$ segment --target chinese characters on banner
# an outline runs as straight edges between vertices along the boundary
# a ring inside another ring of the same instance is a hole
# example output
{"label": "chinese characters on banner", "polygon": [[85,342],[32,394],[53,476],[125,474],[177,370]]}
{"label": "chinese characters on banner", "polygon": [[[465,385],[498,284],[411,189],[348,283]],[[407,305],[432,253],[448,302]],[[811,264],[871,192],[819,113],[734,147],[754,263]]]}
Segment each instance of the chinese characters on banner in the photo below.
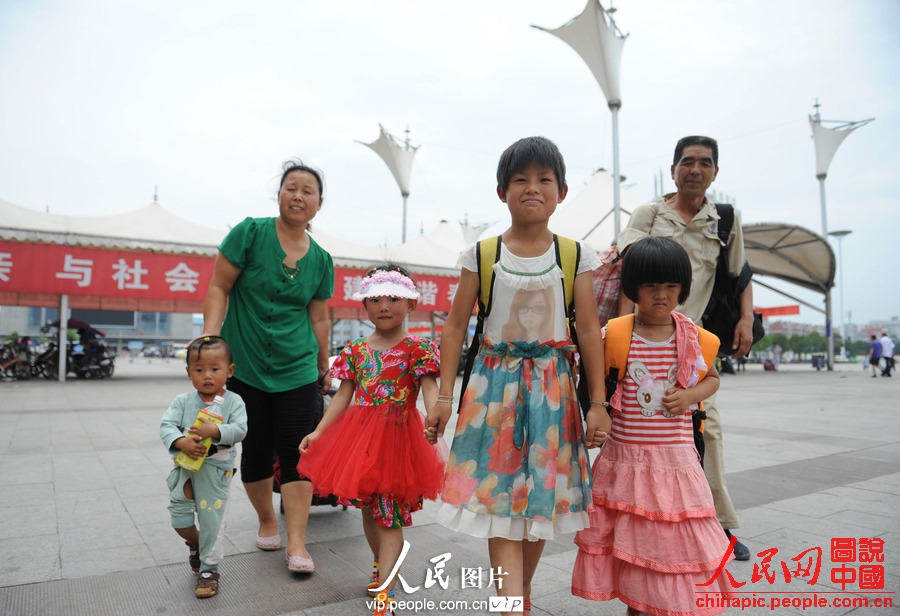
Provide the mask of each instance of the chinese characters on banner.
{"label": "chinese characters on banner", "polygon": [[[458,286],[458,278],[443,277],[414,274],[413,278],[420,293],[417,309],[423,311],[449,312],[452,301]],[[363,270],[357,270],[335,267],[335,288],[333,297],[329,302],[329,306],[357,308],[361,306],[360,302],[350,299],[353,293],[358,289],[359,283],[364,274]]]}
{"label": "chinese characters on banner", "polygon": [[203,300],[211,277],[214,259],[208,256],[162,254],[66,246],[5,242],[0,242],[0,291],[24,293],[85,295],[109,297],[185,300]]}
{"label": "chinese characters on banner", "polygon": [[[129,299],[193,302],[196,307],[202,304],[213,272],[215,257],[208,256],[164,254],[107,249],[0,241],[0,293],[53,294]],[[457,277],[414,275],[421,297],[417,306],[420,311],[448,311],[458,284]],[[363,274],[363,270],[335,267],[335,294],[329,302],[330,307],[359,308],[360,302],[349,299]]]}

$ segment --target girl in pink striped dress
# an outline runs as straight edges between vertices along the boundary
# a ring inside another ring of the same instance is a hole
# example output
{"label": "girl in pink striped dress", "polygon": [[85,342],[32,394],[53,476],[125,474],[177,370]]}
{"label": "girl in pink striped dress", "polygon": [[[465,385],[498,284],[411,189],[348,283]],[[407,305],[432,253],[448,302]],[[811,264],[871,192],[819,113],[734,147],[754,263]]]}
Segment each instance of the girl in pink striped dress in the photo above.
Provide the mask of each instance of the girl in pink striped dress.
{"label": "girl in pink striped dress", "polygon": [[[700,351],[697,327],[687,318],[674,310],[690,293],[691,265],[685,250],[669,238],[649,237],[634,243],[625,254],[622,270],[623,293],[637,305],[625,376],[610,403],[613,410],[611,432],[593,466],[591,526],[575,535],[579,549],[573,574],[572,594],[602,602],[617,598],[626,603],[628,616],[645,613],[656,616],[713,615],[724,608],[697,608],[697,590],[705,594],[726,593],[730,590],[716,571],[730,547],[717,519],[710,490],[693,441],[692,412],[719,387],[719,377],[714,365],[701,381],[697,372],[706,367]],[[696,586],[716,577],[710,586]]]}

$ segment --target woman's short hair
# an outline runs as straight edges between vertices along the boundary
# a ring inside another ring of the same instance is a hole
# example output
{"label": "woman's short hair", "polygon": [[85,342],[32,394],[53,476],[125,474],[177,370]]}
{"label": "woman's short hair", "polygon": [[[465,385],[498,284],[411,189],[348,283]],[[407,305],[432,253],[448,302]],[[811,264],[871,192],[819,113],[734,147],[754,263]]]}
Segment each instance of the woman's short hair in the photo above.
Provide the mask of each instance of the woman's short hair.
{"label": "woman's short hair", "polygon": [[684,248],[669,238],[651,236],[640,239],[628,247],[624,256],[621,275],[623,291],[627,298],[634,302],[638,300],[638,290],[641,284],[652,283],[677,283],[681,285],[681,291],[678,298],[679,304],[684,304],[690,293],[692,274],[691,262]]}

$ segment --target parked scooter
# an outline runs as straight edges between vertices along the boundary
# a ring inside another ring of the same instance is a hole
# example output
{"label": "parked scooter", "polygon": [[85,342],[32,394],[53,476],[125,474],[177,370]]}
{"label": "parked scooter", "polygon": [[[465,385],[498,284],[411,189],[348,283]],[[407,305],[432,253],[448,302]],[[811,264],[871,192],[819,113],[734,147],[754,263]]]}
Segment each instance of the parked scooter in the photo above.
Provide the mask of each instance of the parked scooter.
{"label": "parked scooter", "polygon": [[[79,341],[69,341],[66,346],[66,373],[73,373],[79,378],[109,378],[113,376],[115,353],[111,351],[106,343],[102,338],[103,334],[98,330],[85,323],[78,321],[69,321],[77,328],[79,335]],[[38,357],[36,361],[38,372],[47,379],[57,379],[59,374],[59,350],[56,342],[50,342],[47,347]],[[60,323],[56,322],[49,325],[58,327]]]}
{"label": "parked scooter", "polygon": [[24,336],[3,344],[0,348],[0,378],[9,379],[27,379],[36,374],[36,355],[30,337]]}
{"label": "parked scooter", "polygon": [[[114,372],[114,360],[115,354],[109,350],[105,342],[99,341],[87,348],[76,342],[71,342],[67,345],[66,360],[66,367],[67,373],[73,373],[79,378],[99,379],[112,377]],[[59,358],[58,345],[52,341],[38,357],[36,363],[38,373],[45,378],[52,380],[58,378],[59,370]]]}

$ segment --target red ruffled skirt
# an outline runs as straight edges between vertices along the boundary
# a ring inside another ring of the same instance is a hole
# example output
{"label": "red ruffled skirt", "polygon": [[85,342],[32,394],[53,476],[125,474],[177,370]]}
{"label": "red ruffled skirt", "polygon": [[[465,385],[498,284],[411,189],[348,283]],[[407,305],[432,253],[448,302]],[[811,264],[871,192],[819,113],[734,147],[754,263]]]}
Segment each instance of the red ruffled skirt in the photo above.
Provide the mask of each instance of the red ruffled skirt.
{"label": "red ruffled skirt", "polygon": [[[697,607],[697,600],[705,595],[728,595],[732,589],[724,571],[716,575],[730,544],[717,519],[708,483],[693,447],[636,446],[608,440],[593,465],[591,527],[576,534],[575,542],[579,548],[573,573],[572,592],[577,596],[602,601],[618,598],[632,608],[657,616],[710,615],[724,611],[724,607]],[[710,585],[698,586],[714,578]]]}
{"label": "red ruffled skirt", "polygon": [[338,417],[299,459],[298,472],[311,479],[313,491],[320,495],[334,494],[345,500],[369,501],[373,496],[388,496],[397,501],[413,506],[422,499],[436,499],[442,489],[445,460],[437,446],[432,445],[425,440],[423,419],[414,403],[404,407],[392,404],[375,406],[352,405]]}

